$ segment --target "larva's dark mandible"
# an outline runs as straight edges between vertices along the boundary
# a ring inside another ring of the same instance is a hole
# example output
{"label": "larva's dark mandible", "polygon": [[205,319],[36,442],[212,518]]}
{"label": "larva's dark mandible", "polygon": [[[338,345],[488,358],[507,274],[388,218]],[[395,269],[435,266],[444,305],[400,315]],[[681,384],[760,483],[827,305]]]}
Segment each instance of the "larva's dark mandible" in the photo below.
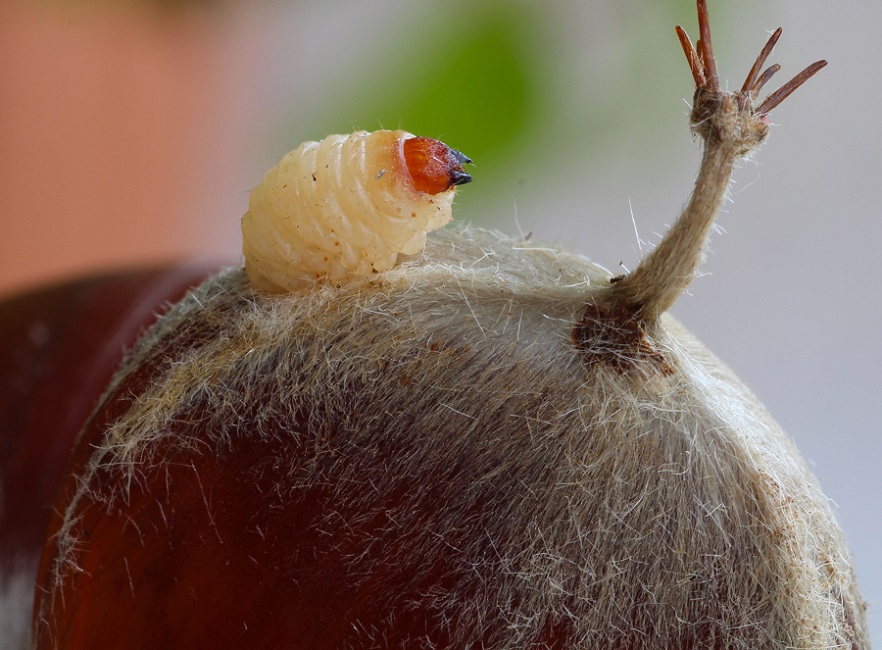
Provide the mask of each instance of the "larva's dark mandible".
{"label": "larva's dark mandible", "polygon": [[455,186],[471,181],[461,166],[471,160],[439,141],[400,131],[383,130],[374,132],[358,131],[348,135],[331,135],[319,142],[306,142],[285,156],[252,192],[248,210],[242,219],[243,247],[248,275],[256,289],[269,293],[295,291],[312,286],[319,279],[338,281],[388,270],[396,261],[398,254],[414,254],[425,246],[426,233],[450,222]]}

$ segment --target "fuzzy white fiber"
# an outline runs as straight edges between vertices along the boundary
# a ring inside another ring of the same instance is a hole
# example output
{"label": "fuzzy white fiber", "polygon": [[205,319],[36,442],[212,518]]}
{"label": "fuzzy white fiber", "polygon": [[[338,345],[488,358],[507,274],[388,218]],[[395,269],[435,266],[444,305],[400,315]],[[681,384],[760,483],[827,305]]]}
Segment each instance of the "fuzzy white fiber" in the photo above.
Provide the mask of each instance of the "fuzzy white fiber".
{"label": "fuzzy white fiber", "polygon": [[[385,274],[299,294],[266,297],[254,291],[241,267],[207,281],[164,316],[131,353],[106,395],[140,368],[153,367],[158,376],[108,427],[66,511],[54,565],[55,586],[43,599],[42,620],[47,622],[56,591],[75,576],[78,559],[90,546],[78,524],[82,509],[117,505],[141,476],[187,454],[223,453],[235,439],[268,437],[283,422],[289,453],[275,460],[279,483],[277,508],[321,485],[334,507],[307,525],[345,533],[341,512],[387,515],[364,546],[386,550],[349,559],[352,584],[366,580],[379,565],[414,577],[445,566],[445,581],[404,603],[385,593],[390,613],[418,610],[448,631],[454,648],[515,649],[541,647],[550,630],[560,631],[569,649],[630,648],[832,649],[868,647],[863,608],[843,541],[826,500],[795,448],[761,405],[722,363],[668,315],[643,336],[652,357],[636,357],[603,327],[577,341],[572,334],[593,297],[610,289],[608,274],[584,258],[471,227],[432,232],[425,251],[402,260]],[[351,648],[371,646],[353,622]],[[202,419],[198,427],[186,426],[195,413]]]}

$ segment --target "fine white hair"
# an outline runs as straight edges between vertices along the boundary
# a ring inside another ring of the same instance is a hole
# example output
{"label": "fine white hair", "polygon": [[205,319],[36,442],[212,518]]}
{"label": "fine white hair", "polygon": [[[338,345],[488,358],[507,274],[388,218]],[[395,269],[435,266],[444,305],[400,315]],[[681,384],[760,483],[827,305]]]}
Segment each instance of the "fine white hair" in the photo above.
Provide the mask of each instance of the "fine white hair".
{"label": "fine white hair", "polygon": [[[454,648],[547,648],[548,638],[566,638],[565,648],[868,648],[862,603],[839,529],[824,496],[791,441],[733,373],[667,314],[638,341],[649,357],[633,356],[634,347],[584,319],[586,303],[609,286],[609,275],[583,257],[462,226],[430,234],[427,247],[381,275],[338,285],[327,283],[308,293],[268,296],[256,292],[240,267],[207,281],[167,313],[132,351],[104,398],[109,400],[134,372],[151,367],[154,377],[109,424],[66,508],[53,566],[54,584],[42,602],[44,622],[58,590],[76,575],[77,557],[90,547],[78,518],[85,508],[109,508],[123,500],[129,488],[167,463],[223,451],[237,442],[281,435],[288,451],[268,470],[278,477],[277,509],[321,489],[331,507],[302,525],[334,537],[348,535],[355,518],[383,520],[357,542],[365,553],[345,560],[352,584],[369,590],[371,575],[406,575],[415,582],[435,570],[444,577],[405,602],[377,588],[364,596],[387,601],[390,614],[419,611],[445,628]],[[296,548],[299,531],[281,531]],[[364,641],[353,628],[352,648]]]}

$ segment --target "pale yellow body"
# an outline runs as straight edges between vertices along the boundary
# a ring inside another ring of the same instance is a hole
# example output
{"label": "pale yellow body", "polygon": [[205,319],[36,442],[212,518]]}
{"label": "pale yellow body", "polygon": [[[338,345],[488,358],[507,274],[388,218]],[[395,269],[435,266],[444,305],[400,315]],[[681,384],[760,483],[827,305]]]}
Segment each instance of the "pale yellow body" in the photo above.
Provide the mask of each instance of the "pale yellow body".
{"label": "pale yellow body", "polygon": [[242,220],[243,248],[248,276],[257,290],[269,293],[295,291],[311,287],[319,279],[338,281],[385,271],[394,265],[399,254],[409,255],[420,251],[425,245],[427,231],[443,226],[451,220],[453,189],[433,195],[415,190],[404,162],[402,147],[404,140],[414,136],[404,131],[358,131],[348,135],[331,135],[319,142],[307,142],[285,156],[252,192],[248,210]]}

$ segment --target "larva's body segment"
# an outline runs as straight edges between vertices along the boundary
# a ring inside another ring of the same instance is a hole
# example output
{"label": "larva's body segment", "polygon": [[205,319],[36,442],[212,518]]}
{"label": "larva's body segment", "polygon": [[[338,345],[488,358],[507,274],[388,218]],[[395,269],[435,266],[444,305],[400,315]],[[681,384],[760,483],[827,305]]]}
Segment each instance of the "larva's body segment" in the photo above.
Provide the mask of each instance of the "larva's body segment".
{"label": "larva's body segment", "polygon": [[[307,142],[285,156],[252,193],[248,211],[242,219],[243,247],[248,275],[256,289],[269,293],[295,291],[311,286],[317,280],[341,281],[350,277],[363,277],[392,268],[399,254],[412,255],[423,248],[427,232],[450,222],[455,185],[471,180],[460,168],[466,158],[437,141],[398,131],[358,131],[348,135],[331,135],[319,142]],[[439,145],[451,154],[438,168],[438,156],[429,156],[436,165],[430,169],[437,193],[420,190],[413,179],[421,179],[428,165],[404,149],[409,140],[411,150],[434,152]]]}

